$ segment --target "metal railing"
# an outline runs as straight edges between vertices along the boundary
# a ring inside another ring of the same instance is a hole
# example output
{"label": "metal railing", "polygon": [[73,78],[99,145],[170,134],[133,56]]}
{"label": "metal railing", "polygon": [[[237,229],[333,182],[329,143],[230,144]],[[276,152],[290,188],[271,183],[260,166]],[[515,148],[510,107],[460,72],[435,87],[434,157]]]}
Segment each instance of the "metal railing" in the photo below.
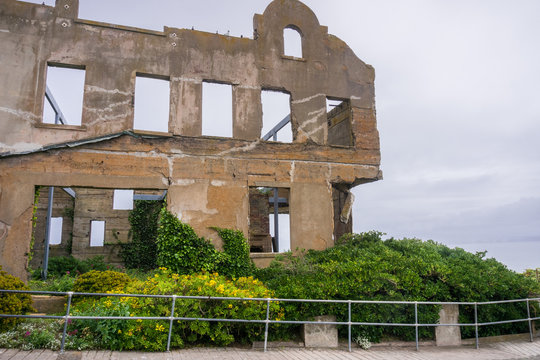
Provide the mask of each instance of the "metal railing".
{"label": "metal railing", "polygon": [[[269,324],[299,324],[334,325],[348,326],[348,350],[352,352],[352,326],[385,326],[414,327],[416,350],[419,350],[419,341],[418,328],[423,327],[454,326],[475,327],[475,334],[476,348],[479,349],[479,327],[484,326],[523,322],[528,321],[530,339],[533,343],[533,321],[540,320],[540,317],[531,317],[530,307],[532,302],[540,303],[540,297],[536,298],[480,302],[439,302],[417,301],[385,301],[363,300],[336,300],[302,299],[258,298],[224,297],[196,296],[164,295],[130,294],[118,294],[44,291],[16,290],[8,290],[0,289],[0,293],[18,293],[42,295],[67,296],[66,315],[38,315],[0,314],[0,318],[30,318],[63,319],[64,323],[60,352],[64,351],[68,322],[75,319],[96,320],[164,320],[169,321],[169,327],[166,352],[170,351],[171,338],[174,321],[197,321],[251,323],[265,324],[264,343],[264,351],[267,352]],[[139,316],[86,316],[70,315],[73,296],[126,297],[152,298],[171,299],[171,305],[170,316],[143,317]],[[257,301],[266,304],[266,319],[235,319],[213,318],[179,317],[175,315],[176,299],[206,300],[216,300]],[[338,304],[347,304],[348,322],[332,321],[277,320],[270,320],[270,304],[273,302],[327,303]],[[414,323],[395,323],[361,322],[352,321],[352,313],[351,308],[352,304],[370,304],[409,305],[414,306]],[[418,323],[418,305],[462,305],[474,307],[474,323]],[[478,308],[483,305],[513,303],[525,302],[527,307],[527,317],[523,318],[490,322],[478,322]]]}

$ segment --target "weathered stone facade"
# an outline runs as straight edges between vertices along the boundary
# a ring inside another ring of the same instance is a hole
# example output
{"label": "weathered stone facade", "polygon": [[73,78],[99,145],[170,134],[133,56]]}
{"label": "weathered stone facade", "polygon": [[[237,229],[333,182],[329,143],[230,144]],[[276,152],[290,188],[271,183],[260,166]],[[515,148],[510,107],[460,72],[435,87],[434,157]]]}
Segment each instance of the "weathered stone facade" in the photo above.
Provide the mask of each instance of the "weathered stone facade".
{"label": "weathered stone facade", "polygon": [[[161,32],[101,23],[78,18],[78,0],[57,0],[55,7],[5,0],[0,3],[0,207],[0,263],[6,271],[23,278],[29,250],[34,189],[38,186],[168,190],[167,201],[169,209],[195,228],[199,235],[217,240],[212,226],[238,229],[249,234],[249,187],[277,187],[290,189],[291,248],[323,249],[334,244],[334,215],[333,186],[345,189],[381,178],[379,140],[375,117],[373,68],[361,61],[344,42],[328,33],[308,7],[296,0],[276,0],[270,3],[262,15],[254,15],[254,39],[167,27]],[[47,65],[56,65],[86,69],[81,126],[47,124],[42,121]],[[170,105],[168,133],[133,132],[133,103],[137,74],[169,80]],[[233,138],[201,136],[202,81],[213,81],[232,85]],[[262,141],[261,90],[277,90],[289,93],[293,143]],[[286,28],[298,29],[302,39],[302,58],[284,56],[282,31]],[[326,98],[341,99],[347,105],[338,119],[326,114]],[[74,223],[74,234],[79,230]]]}

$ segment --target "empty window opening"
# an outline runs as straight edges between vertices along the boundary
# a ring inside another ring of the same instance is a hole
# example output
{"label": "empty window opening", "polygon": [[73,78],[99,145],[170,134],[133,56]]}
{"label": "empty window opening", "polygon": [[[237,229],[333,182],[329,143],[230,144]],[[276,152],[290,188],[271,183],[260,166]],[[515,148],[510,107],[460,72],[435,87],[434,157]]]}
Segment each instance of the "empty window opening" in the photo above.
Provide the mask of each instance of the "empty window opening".
{"label": "empty window opening", "polygon": [[49,230],[49,245],[60,245],[62,240],[62,232],[63,218],[61,217],[52,217],[51,220]]}
{"label": "empty window opening", "polygon": [[76,68],[48,65],[47,71],[46,87],[43,112],[43,123],[81,126],[85,77],[85,70]]}
{"label": "empty window opening", "polygon": [[232,109],[232,85],[213,83],[207,82],[203,82],[202,93],[202,135],[211,136],[228,137],[232,137],[233,132]]}
{"label": "empty window opening", "polygon": [[349,146],[353,146],[353,139],[351,123],[351,109],[349,100],[331,98],[327,98],[326,104],[327,104],[328,139],[328,143],[332,145]]}
{"label": "empty window opening", "polygon": [[170,99],[170,85],[168,80],[153,78],[142,75],[137,75],[135,82],[134,115],[134,129],[159,132],[168,132]]}
{"label": "empty window opening", "polygon": [[274,91],[263,90],[261,93],[263,127],[262,128],[262,137],[264,140],[284,142],[285,143],[291,143],[293,140],[292,130],[290,120],[290,95],[286,93]]}
{"label": "empty window opening", "polygon": [[250,187],[249,192],[250,215],[249,236],[250,252],[282,252],[289,251],[291,247],[290,238],[290,228],[289,205],[290,192],[288,188]]}
{"label": "empty window opening", "polygon": [[90,226],[90,246],[93,247],[100,247],[104,246],[105,234],[105,221],[92,220]]}
{"label": "empty window opening", "polygon": [[113,209],[116,210],[132,210],[133,208],[133,199],[134,191],[132,190],[114,190],[113,203]]}
{"label": "empty window opening", "polygon": [[303,58],[302,51],[302,37],[301,33],[297,30],[288,26],[287,28],[284,28],[283,33],[284,51],[284,55],[299,58]]}

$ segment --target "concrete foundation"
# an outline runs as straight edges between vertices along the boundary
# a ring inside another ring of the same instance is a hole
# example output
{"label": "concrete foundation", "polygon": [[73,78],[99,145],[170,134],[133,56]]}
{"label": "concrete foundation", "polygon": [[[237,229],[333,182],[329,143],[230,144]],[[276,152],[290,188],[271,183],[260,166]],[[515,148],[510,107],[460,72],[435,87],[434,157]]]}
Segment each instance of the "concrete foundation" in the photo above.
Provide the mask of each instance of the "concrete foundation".
{"label": "concrete foundation", "polygon": [[[319,325],[315,324],[305,324],[303,327],[303,335],[305,347],[310,348],[338,348],[338,333],[336,325],[328,324],[323,324]],[[314,318],[314,321],[329,322],[336,322],[336,316],[327,315],[325,316],[318,316]]]}
{"label": "concrete foundation", "polygon": [[[461,335],[459,326],[437,326],[435,330],[436,342],[436,346],[457,346],[461,345]],[[439,324],[457,324],[459,321],[459,306],[451,304],[444,304],[439,313]]]}

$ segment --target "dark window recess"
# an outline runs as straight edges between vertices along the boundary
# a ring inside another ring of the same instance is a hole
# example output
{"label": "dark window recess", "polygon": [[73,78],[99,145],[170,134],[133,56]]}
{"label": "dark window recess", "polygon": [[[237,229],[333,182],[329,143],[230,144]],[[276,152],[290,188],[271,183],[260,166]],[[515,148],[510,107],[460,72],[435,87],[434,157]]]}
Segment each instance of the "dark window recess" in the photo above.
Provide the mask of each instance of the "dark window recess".
{"label": "dark window recess", "polygon": [[[249,190],[250,215],[249,242],[251,252],[284,252],[290,250],[290,230],[289,207],[290,190],[286,188],[251,187]],[[277,195],[277,202],[273,202]],[[278,221],[276,225],[276,213]],[[275,236],[277,230],[278,236]]]}
{"label": "dark window recess", "polygon": [[327,98],[327,110],[328,132],[328,145],[353,146],[353,136],[351,122],[352,113],[351,112],[350,101],[346,100],[333,100]]}

